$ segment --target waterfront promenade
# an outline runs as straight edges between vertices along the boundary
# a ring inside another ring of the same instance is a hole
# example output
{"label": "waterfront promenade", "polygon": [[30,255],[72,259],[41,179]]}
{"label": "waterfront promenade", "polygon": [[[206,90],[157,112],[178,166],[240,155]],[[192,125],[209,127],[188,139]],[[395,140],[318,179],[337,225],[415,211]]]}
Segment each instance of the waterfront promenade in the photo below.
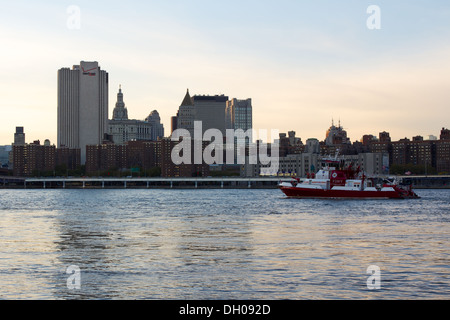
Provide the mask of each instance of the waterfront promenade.
{"label": "waterfront promenade", "polygon": [[[275,189],[280,181],[289,181],[290,177],[265,177],[253,178],[231,177],[184,178],[133,178],[129,177],[125,178],[83,177],[71,177],[31,178],[0,176],[0,188],[11,189],[106,189],[110,188],[117,189],[150,189],[154,188],[163,189],[202,189],[206,188],[213,189]],[[399,177],[407,184],[412,184],[414,188],[421,189],[450,189],[450,176],[446,175],[444,176],[405,176]]]}
{"label": "waterfront promenade", "polygon": [[105,189],[112,188],[117,189],[121,188],[125,189],[130,188],[148,189],[155,188],[173,189],[180,188],[198,189],[205,188],[230,189],[269,189],[276,188],[281,179],[285,180],[290,178],[273,177],[261,178],[218,177],[214,178],[210,177],[206,178],[105,178],[101,177],[91,178],[28,178],[6,177],[0,177],[0,188],[23,189]]}

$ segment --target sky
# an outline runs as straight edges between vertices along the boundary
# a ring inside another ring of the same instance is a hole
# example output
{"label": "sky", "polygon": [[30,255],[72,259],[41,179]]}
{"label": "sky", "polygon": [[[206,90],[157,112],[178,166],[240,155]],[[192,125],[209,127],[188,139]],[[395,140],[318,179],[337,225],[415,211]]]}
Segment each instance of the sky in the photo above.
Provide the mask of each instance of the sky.
{"label": "sky", "polygon": [[[170,118],[175,115],[188,88],[191,94],[209,95],[222,94],[239,99],[252,98],[254,129],[292,131],[305,142],[309,137],[323,140],[333,118],[336,124],[339,120],[353,142],[365,135],[388,131],[394,140],[419,135],[439,135],[441,129],[450,127],[450,7],[449,1],[389,0],[341,0],[276,0],[209,1],[205,0],[127,1],[15,1],[1,3],[0,20],[0,145],[12,144],[16,125],[25,127],[27,142],[49,139],[56,144],[57,118],[57,69],[74,66],[81,61],[98,61],[102,69],[109,73],[109,113],[111,119],[118,89],[121,84],[130,119],[145,119],[154,109],[159,112],[168,136],[170,129]],[[379,7],[379,16],[367,9],[372,5]],[[374,22],[379,28],[369,28]]]}

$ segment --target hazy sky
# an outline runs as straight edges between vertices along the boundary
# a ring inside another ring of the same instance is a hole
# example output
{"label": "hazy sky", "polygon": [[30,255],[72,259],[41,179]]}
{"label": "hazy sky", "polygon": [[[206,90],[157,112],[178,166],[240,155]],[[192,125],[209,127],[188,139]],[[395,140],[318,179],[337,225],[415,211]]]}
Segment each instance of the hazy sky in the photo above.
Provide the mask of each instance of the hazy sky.
{"label": "hazy sky", "polygon": [[[16,126],[24,126],[27,142],[49,138],[56,145],[57,113],[57,70],[83,61],[97,61],[110,75],[110,98],[109,113],[111,117],[120,83],[130,119],[144,119],[153,110],[158,110],[168,134],[170,129],[170,117],[175,115],[188,87],[192,94],[224,94],[232,98],[253,98],[254,129],[295,130],[303,140],[314,137],[323,140],[332,119],[341,120],[352,141],[359,140],[364,133],[377,135],[381,131],[389,131],[394,139],[419,135],[439,135],[441,127],[450,127],[450,1],[389,0],[355,1],[248,0],[208,1],[204,0],[128,1],[16,1],[2,2],[0,14],[0,145],[11,144]],[[367,26],[369,4],[381,8],[381,30],[370,30]],[[76,17],[67,9],[74,4],[80,10],[79,29]]]}

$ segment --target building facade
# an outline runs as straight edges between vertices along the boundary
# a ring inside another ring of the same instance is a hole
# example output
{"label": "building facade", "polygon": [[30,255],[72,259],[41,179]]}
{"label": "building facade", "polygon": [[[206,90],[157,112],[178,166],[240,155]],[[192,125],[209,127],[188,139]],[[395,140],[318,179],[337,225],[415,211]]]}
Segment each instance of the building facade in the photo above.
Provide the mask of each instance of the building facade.
{"label": "building facade", "polygon": [[[241,100],[234,98],[226,102],[225,119],[225,126],[227,130],[230,129],[235,131],[234,142],[233,140],[234,146],[235,163],[239,162],[237,157],[241,154],[245,154],[245,152],[253,141],[253,116],[252,101],[251,99]],[[231,148],[231,146],[227,144],[227,147]],[[227,143],[231,143],[229,140]]]}
{"label": "building facade", "polygon": [[436,143],[436,152],[437,156],[436,167],[438,173],[446,174],[450,174],[450,140],[442,140]]}
{"label": "building facade", "polygon": [[[308,174],[317,173],[322,167],[322,162],[328,158],[316,153],[305,153],[307,152],[299,154],[290,154],[284,157],[279,157],[279,167],[278,174],[284,176],[294,176],[302,178],[307,177]],[[363,171],[369,176],[382,175],[387,175],[388,171],[389,155],[384,153],[363,153],[356,155],[344,155],[339,158],[344,162],[344,166],[352,165],[355,168],[359,167]],[[249,165],[246,172],[247,176],[256,177],[264,172],[264,166],[258,165]]]}
{"label": "building facade", "polygon": [[338,126],[335,126],[333,120],[332,126],[327,130],[326,135],[325,141],[324,141],[327,146],[346,145],[350,144],[350,140],[347,136],[347,133],[341,125],[340,120]]}
{"label": "building facade", "polygon": [[53,145],[41,145],[39,140],[32,143],[23,145],[14,145],[12,150],[14,162],[13,169],[14,176],[39,176],[45,173],[52,172],[54,171],[56,163],[56,147]]}
{"label": "building facade", "polygon": [[176,129],[184,129],[188,131],[191,137],[194,137],[194,123],[197,121],[202,123],[202,136],[208,129],[218,129],[224,137],[226,134],[226,119],[225,112],[227,105],[228,97],[223,95],[207,96],[209,95],[196,95],[191,97],[188,89],[187,92],[180,106],[176,118],[177,122]]}
{"label": "building facade", "polygon": [[70,149],[81,149],[81,162],[83,165],[86,161],[86,145],[100,144],[107,132],[108,120],[108,73],[100,68],[98,62],[87,62],[81,61],[80,65],[76,65],[71,69],[67,68],[63,68],[58,71],[58,129],[57,133],[58,141],[58,147],[66,147]]}
{"label": "building facade", "polygon": [[72,149],[65,147],[61,147],[63,148],[57,148],[56,151],[56,166],[65,167],[67,171],[68,170],[70,171],[77,170],[81,165],[81,150],[79,149]]}
{"label": "building facade", "polygon": [[225,112],[226,120],[226,129],[232,129],[234,130],[241,129],[245,131],[249,130],[253,128],[253,118],[252,99],[241,100],[234,98],[226,102],[226,108]]}
{"label": "building facade", "polygon": [[206,95],[202,96],[197,95],[192,98],[192,100],[194,107],[194,121],[202,121],[202,135],[206,131],[210,129],[216,129],[220,131],[225,138],[226,133],[225,116],[225,111],[228,100],[228,97],[223,95],[207,96]]}
{"label": "building facade", "polygon": [[280,133],[278,142],[279,148],[279,156],[282,157],[293,154],[298,154],[302,153],[305,149],[305,147],[301,139],[302,138],[296,137],[296,132],[294,131],[289,131],[288,134],[284,133]]}
{"label": "building facade", "polygon": [[128,117],[128,112],[123,98],[124,96],[121,87],[120,87],[118,92],[116,105],[113,111],[113,118],[108,123],[108,135],[112,137],[112,141],[116,144],[123,145],[130,141],[155,141],[163,137],[164,137],[164,127],[161,123],[159,114],[155,109],[145,120],[130,120]]}
{"label": "building facade", "polygon": [[[177,147],[178,143],[167,138],[164,138],[157,141],[130,141],[123,145],[118,145],[111,143],[107,143],[100,145],[95,145],[87,146],[87,151],[86,174],[92,176],[103,175],[107,172],[130,170],[137,169],[143,176],[146,171],[160,167],[162,177],[206,177],[209,173],[209,166],[203,162],[200,164],[194,164],[193,157],[191,163],[181,164],[175,164],[172,160],[172,153]],[[194,149],[194,143],[190,146]]]}
{"label": "building facade", "polygon": [[0,146],[0,167],[8,168],[10,165],[10,154],[12,150],[12,146],[10,145],[6,145],[8,146]]}
{"label": "building facade", "polygon": [[148,124],[150,124],[151,129],[150,131],[151,135],[151,139],[149,140],[156,141],[163,138],[164,138],[164,127],[162,123],[161,124],[161,119],[159,114],[157,110],[153,110],[150,114],[145,120]]}
{"label": "building facade", "polygon": [[[188,130],[192,138],[194,135],[194,105],[188,89],[184,98],[179,108],[176,118],[177,123],[176,128],[179,129],[183,129]],[[174,130],[174,125],[173,128]]]}
{"label": "building facade", "polygon": [[25,135],[24,128],[22,127],[16,127],[16,131],[14,135],[14,145],[25,145]]}
{"label": "building facade", "polygon": [[[174,163],[172,159],[172,152],[176,152],[180,149],[177,148],[179,142],[168,139],[163,139],[159,141],[161,150],[161,173],[162,177],[208,177],[210,170],[210,166],[208,165],[202,160],[203,163],[195,164],[194,157],[195,149],[196,147],[194,143],[191,143],[191,156],[190,163],[186,163],[178,164]],[[206,146],[206,143],[202,143],[202,152]]]}
{"label": "building facade", "polygon": [[92,145],[88,145],[86,148],[86,153],[87,157],[86,164],[86,173],[89,175],[99,175],[103,173],[103,171],[110,170],[121,170],[127,168],[127,161],[126,146],[109,143],[110,144]]}
{"label": "building facade", "polygon": [[370,143],[370,152],[377,153],[381,152],[389,154],[390,161],[389,166],[394,166],[402,168],[413,168],[414,166],[424,174],[429,174],[433,172],[440,174],[446,174],[450,173],[450,155],[449,151],[450,137],[448,134],[448,129],[443,128],[439,140],[435,139],[430,139],[426,140],[421,136],[416,136],[411,139],[406,138],[395,141],[390,140],[389,133],[385,132],[380,133],[380,139]]}

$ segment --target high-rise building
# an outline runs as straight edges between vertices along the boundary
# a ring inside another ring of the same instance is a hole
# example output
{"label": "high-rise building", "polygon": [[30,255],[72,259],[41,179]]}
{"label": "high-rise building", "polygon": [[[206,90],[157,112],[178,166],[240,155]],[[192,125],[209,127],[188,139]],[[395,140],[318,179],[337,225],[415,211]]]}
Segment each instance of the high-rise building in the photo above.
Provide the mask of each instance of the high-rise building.
{"label": "high-rise building", "polygon": [[440,136],[440,140],[450,140],[450,130],[445,128],[442,128]]}
{"label": "high-rise building", "polygon": [[80,149],[70,149],[66,147],[62,147],[64,148],[57,148],[56,151],[56,159],[55,164],[60,167],[64,167],[68,170],[76,170],[80,165],[80,159],[81,155],[80,153]]}
{"label": "high-rise building", "polygon": [[[209,174],[209,170],[210,166],[203,161],[201,164],[194,164],[194,158],[195,148],[194,143],[191,143],[191,151],[190,149],[191,156],[190,163],[175,164],[172,159],[172,152],[179,152],[179,142],[166,138],[159,141],[161,150],[160,155],[161,173],[162,177],[207,177]],[[201,143],[202,152],[207,145],[206,141]]]}
{"label": "high-rise building", "polygon": [[[230,129],[235,130],[234,147],[235,162],[237,162],[238,154],[242,154],[248,150],[249,146],[253,141],[253,134],[252,130],[253,126],[252,105],[252,99],[240,100],[234,98],[226,102],[225,119],[225,125],[226,129]],[[242,130],[240,133],[236,130]],[[246,134],[242,135],[242,131]]]}
{"label": "high-rise building", "polygon": [[177,131],[178,125],[178,113],[177,111],[177,116],[175,116],[171,117],[171,135],[176,129]]}
{"label": "high-rise building", "polygon": [[16,127],[16,131],[14,137],[14,145],[18,145],[17,146],[21,145],[25,145],[25,137],[24,128],[22,127]]}
{"label": "high-rise building", "polygon": [[202,96],[197,95],[192,98],[192,100],[194,107],[194,121],[202,121],[202,135],[206,131],[210,129],[216,129],[220,131],[224,137],[226,134],[225,115],[225,111],[228,100],[228,97],[223,95],[207,96],[204,95]]}
{"label": "high-rise building", "polygon": [[3,167],[8,167],[9,163],[10,156],[12,148],[11,144],[6,146],[0,146],[0,167],[5,166]]}
{"label": "high-rise building", "polygon": [[91,145],[87,146],[87,154],[86,169],[86,173],[91,174],[98,173],[103,170],[121,170],[127,168],[127,145],[105,144],[100,145]]}
{"label": "high-rise building", "polygon": [[24,127],[16,127],[16,131],[14,135],[14,142],[11,147],[11,151],[9,154],[9,163],[11,168],[13,168],[15,163],[14,156],[15,153],[13,151],[14,146],[24,146],[26,145],[25,138]]}
{"label": "high-rise building", "polygon": [[58,147],[66,147],[72,149],[81,149],[81,163],[85,165],[86,159],[86,146],[100,144],[103,139],[108,127],[108,73],[100,68],[97,62],[87,62],[83,61],[78,65],[74,65],[72,69],[67,68],[63,68],[58,71]]}
{"label": "high-rise building", "polygon": [[443,173],[450,174],[450,139],[441,139],[443,140],[436,141],[436,159],[437,172],[439,173]]}
{"label": "high-rise building", "polygon": [[284,157],[290,154],[299,154],[303,152],[305,148],[305,147],[301,139],[301,138],[296,137],[296,132],[294,131],[290,131],[286,136],[286,133],[281,133],[280,132],[278,141],[279,149],[279,155],[280,157]]}
{"label": "high-rise building", "polygon": [[340,120],[338,125],[337,128],[334,124],[334,120],[332,124],[332,125],[328,130],[326,134],[325,144],[328,146],[332,146],[350,144],[350,141],[348,137],[347,138],[347,133],[341,125]]}
{"label": "high-rise building", "polygon": [[252,99],[240,100],[234,98],[227,102],[226,109],[226,129],[235,129],[233,130],[240,129],[246,131],[253,128],[252,103]]}
{"label": "high-rise building", "polygon": [[151,113],[145,120],[149,125],[150,123],[151,131],[151,140],[154,141],[164,138],[164,127],[162,123],[161,125],[161,121],[160,116],[157,110],[153,110]]}
{"label": "high-rise building", "polygon": [[43,174],[45,172],[50,172],[54,170],[56,157],[56,147],[49,144],[47,145],[41,145],[39,141],[34,141],[32,144],[14,145],[12,150],[13,154],[14,163],[13,167],[15,176],[29,176],[34,175],[38,176]]}
{"label": "high-rise building", "polygon": [[194,134],[194,105],[188,89],[186,94],[179,108],[177,115],[177,129],[184,129],[188,130],[192,138]]}
{"label": "high-rise building", "polygon": [[384,131],[384,132],[379,133],[379,142],[384,143],[390,143],[391,141],[390,134],[388,132]]}
{"label": "high-rise building", "polygon": [[305,153],[314,154],[312,153],[319,154],[320,152],[320,143],[318,139],[314,138],[311,138],[306,141],[305,149]]}
{"label": "high-rise building", "polygon": [[361,142],[363,146],[369,146],[371,142],[379,140],[373,135],[369,134],[366,134],[368,135],[364,135],[361,139],[360,142]]}
{"label": "high-rise building", "polygon": [[222,95],[217,95],[213,96],[201,95],[190,96],[189,89],[187,92],[179,108],[177,115],[177,129],[184,129],[189,131],[191,137],[194,137],[194,122],[202,122],[202,135],[209,129],[218,129],[224,137],[226,134],[226,122],[225,111],[229,97]]}

